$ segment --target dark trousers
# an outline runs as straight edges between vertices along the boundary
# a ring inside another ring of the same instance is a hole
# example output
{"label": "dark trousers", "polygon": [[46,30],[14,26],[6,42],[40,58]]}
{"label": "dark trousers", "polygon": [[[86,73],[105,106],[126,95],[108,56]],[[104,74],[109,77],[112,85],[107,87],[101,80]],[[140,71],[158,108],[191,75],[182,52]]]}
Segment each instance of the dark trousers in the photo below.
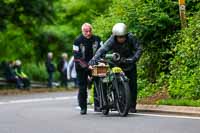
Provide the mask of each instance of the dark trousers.
{"label": "dark trousers", "polygon": [[53,85],[52,86],[53,78],[53,72],[49,72],[48,75],[48,82],[47,86],[51,88]]}
{"label": "dark trousers", "polygon": [[67,87],[68,83],[67,76],[67,70],[63,71],[65,72],[60,72],[60,76],[61,86],[63,86]]}
{"label": "dark trousers", "polygon": [[[94,108],[97,108],[95,109],[100,108],[99,98],[98,100],[97,96],[98,97],[97,93],[97,89],[99,88],[95,88],[99,86],[98,82],[99,84],[99,78],[97,77],[93,79],[94,85],[95,83],[94,88]],[[99,92],[99,91],[98,90],[98,92]]]}
{"label": "dark trousers", "polygon": [[16,85],[16,88],[20,89],[21,87],[22,89],[22,83],[20,79],[19,78],[11,77],[6,79],[8,80],[6,81],[13,83],[17,84]]}
{"label": "dark trousers", "polygon": [[81,109],[87,109],[87,86],[89,71],[86,69],[78,69],[75,71],[77,71],[78,87],[79,87],[78,98],[79,105]]}
{"label": "dark trousers", "polygon": [[137,100],[137,69],[135,63],[133,67],[130,71],[124,71],[126,76],[129,78],[129,84],[131,95],[131,108],[135,108],[134,109],[136,108]]}
{"label": "dark trousers", "polygon": [[23,88],[29,88],[30,86],[30,80],[27,78],[20,78],[20,79],[23,83]]}
{"label": "dark trousers", "polygon": [[76,87],[77,89],[78,85],[78,79],[76,78],[72,78],[72,79],[74,83],[74,87]]}

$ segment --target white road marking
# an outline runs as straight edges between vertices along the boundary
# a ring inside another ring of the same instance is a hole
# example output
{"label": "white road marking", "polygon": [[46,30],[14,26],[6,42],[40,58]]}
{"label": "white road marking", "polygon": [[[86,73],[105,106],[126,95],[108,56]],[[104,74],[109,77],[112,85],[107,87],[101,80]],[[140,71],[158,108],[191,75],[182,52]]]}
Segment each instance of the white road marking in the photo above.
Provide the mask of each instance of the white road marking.
{"label": "white road marking", "polygon": [[75,99],[78,97],[76,96],[70,96],[66,97],[56,97],[44,98],[40,98],[28,99],[14,100],[4,102],[0,102],[0,105],[12,104],[27,103],[39,102],[54,101],[59,101],[64,100]]}
{"label": "white road marking", "polygon": [[200,117],[184,116],[172,115],[164,115],[166,114],[160,115],[156,114],[142,113],[129,113],[132,114],[142,116],[147,116],[160,117],[170,118],[174,118],[187,119],[193,119],[200,120]]}
{"label": "white road marking", "polygon": [[4,104],[4,102],[0,102],[0,106],[2,104]]}
{"label": "white road marking", "polygon": [[[173,115],[168,115],[164,114],[160,115],[156,114],[144,113],[128,113],[130,114],[140,116],[146,116],[157,117],[172,118],[185,119],[189,119],[200,120],[200,117],[185,116]],[[94,111],[94,109],[93,108],[89,108],[87,109],[88,111],[93,113]],[[76,107],[77,110],[80,110],[80,107]],[[111,112],[117,113],[117,111],[113,111]]]}

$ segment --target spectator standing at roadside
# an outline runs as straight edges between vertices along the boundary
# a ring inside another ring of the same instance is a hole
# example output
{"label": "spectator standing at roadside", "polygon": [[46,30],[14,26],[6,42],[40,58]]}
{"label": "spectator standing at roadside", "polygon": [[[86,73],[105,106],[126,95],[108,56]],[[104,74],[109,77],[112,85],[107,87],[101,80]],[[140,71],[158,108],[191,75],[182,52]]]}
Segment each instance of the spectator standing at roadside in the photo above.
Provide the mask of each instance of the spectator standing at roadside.
{"label": "spectator standing at roadside", "polygon": [[47,56],[46,63],[45,61],[46,68],[48,75],[48,82],[47,86],[50,88],[54,87],[53,86],[52,84],[53,82],[53,75],[55,71],[55,67],[53,63],[52,64],[53,57],[53,53],[51,52],[49,52]]}
{"label": "spectator standing at roadside", "polygon": [[60,60],[59,60],[57,68],[60,74],[60,78],[61,86],[67,87],[68,83],[67,79],[67,75],[68,61],[67,63],[68,55],[65,53],[64,52],[61,56]]}

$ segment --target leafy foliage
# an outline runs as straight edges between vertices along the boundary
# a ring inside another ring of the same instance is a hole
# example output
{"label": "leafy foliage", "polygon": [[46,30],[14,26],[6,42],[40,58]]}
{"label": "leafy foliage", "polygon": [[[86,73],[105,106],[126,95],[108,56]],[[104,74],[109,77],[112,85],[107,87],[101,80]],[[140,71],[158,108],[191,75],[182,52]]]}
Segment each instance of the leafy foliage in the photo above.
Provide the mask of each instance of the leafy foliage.
{"label": "leafy foliage", "polygon": [[195,100],[181,99],[164,99],[166,100],[161,100],[156,103],[159,105],[166,105],[181,106],[187,106],[200,107],[200,100]]}
{"label": "leafy foliage", "polygon": [[[27,46],[30,42],[33,48],[31,50],[33,54],[29,56],[34,56],[34,58],[28,58],[32,61],[43,61],[48,51],[54,52],[57,59],[61,53],[66,52],[71,54],[72,44],[76,36],[80,33],[80,29],[81,25],[85,22],[90,22],[96,16],[103,12],[109,4],[109,1],[105,0],[91,1],[93,0],[57,0],[59,1],[51,0],[2,0],[0,3],[0,17],[1,21],[0,26],[0,31],[2,31],[2,37],[6,39],[4,32],[9,32],[10,36],[12,34],[12,30],[16,27],[19,31],[23,33],[21,36],[22,40],[26,40],[28,42],[21,44],[23,48]],[[13,29],[9,28],[12,23]],[[21,43],[19,38],[17,43]],[[12,47],[12,49],[17,49],[17,47]],[[105,5],[103,6],[97,6],[99,5]],[[15,55],[15,52],[12,54]],[[18,58],[18,56],[15,57]]]}
{"label": "leafy foliage", "polygon": [[0,45],[1,43],[0,50],[0,54],[1,60],[10,60],[19,59],[23,59],[27,61],[31,59],[34,59],[34,53],[33,49],[32,42],[27,40],[26,37],[26,36],[21,28],[19,28],[11,24],[7,25],[7,27],[8,30],[4,32],[0,32]]}
{"label": "leafy foliage", "polygon": [[22,68],[23,70],[28,76],[31,80],[44,81],[46,81],[48,77],[46,70],[45,65],[41,63],[37,64],[33,63],[28,63],[30,64],[23,64],[23,68]]}
{"label": "leafy foliage", "polygon": [[30,32],[32,29],[37,27],[37,25],[40,25],[46,23],[51,23],[53,18],[52,19],[53,14],[53,10],[52,5],[54,1],[55,0],[28,0],[30,1],[24,0],[1,0],[0,3],[0,18],[3,23],[1,26],[1,28],[5,29],[8,22],[11,22],[16,25],[23,28],[26,32]]}
{"label": "leafy foliage", "polygon": [[[48,72],[47,74],[46,68],[44,63],[37,63],[39,64],[33,63],[25,63],[27,64],[23,64],[22,67],[23,71],[27,74],[30,79],[36,81],[43,81],[43,82],[47,81],[48,77]],[[56,72],[54,74],[54,81],[58,81],[59,79],[59,74],[60,73]]]}
{"label": "leafy foliage", "polygon": [[198,12],[194,17],[190,19],[189,27],[182,31],[178,36],[179,40],[174,50],[175,52],[175,56],[170,65],[171,75],[171,76],[169,80],[170,85],[169,88],[170,95],[174,98],[200,99],[198,98],[200,98],[200,12]]}

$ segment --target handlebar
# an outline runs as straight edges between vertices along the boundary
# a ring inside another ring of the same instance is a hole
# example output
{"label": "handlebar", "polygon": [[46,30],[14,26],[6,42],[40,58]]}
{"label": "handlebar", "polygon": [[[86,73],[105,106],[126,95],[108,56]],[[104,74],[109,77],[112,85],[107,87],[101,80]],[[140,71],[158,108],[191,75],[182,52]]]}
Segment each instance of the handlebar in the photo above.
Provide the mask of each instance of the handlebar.
{"label": "handlebar", "polygon": [[127,71],[132,69],[133,65],[127,65],[126,62],[128,59],[124,57],[121,57],[119,53],[114,53],[112,54],[106,54],[104,58],[103,59],[99,59],[97,62],[101,63],[110,64],[108,65],[112,68],[113,67],[119,66],[122,66],[124,71]]}
{"label": "handlebar", "polygon": [[115,53],[111,54],[106,54],[105,58],[110,60],[111,59],[114,61],[119,61],[121,57],[120,56],[118,53]]}
{"label": "handlebar", "polygon": [[106,54],[104,59],[99,59],[98,62],[101,63],[108,63],[109,65],[115,67],[113,66],[117,66],[116,63],[117,62],[121,62],[120,58],[121,60],[121,58],[119,54],[118,53],[114,53],[112,54]]}
{"label": "handlebar", "polygon": [[103,57],[105,58],[100,58],[97,60],[97,64],[103,63],[108,64],[113,67],[116,66],[117,66],[122,63],[123,63],[124,59],[125,60],[122,56],[121,58],[119,53],[113,53],[111,54],[107,54]]}

